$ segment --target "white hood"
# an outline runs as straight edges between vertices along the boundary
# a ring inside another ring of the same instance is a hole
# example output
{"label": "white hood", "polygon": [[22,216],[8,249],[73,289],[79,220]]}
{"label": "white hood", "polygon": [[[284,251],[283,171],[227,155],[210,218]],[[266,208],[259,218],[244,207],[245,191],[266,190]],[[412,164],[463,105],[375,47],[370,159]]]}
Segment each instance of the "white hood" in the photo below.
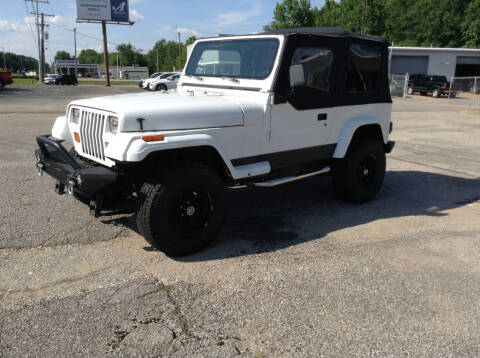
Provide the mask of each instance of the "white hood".
{"label": "white hood", "polygon": [[232,126],[239,126],[244,124],[244,116],[242,108],[236,101],[225,96],[213,95],[192,96],[175,92],[157,92],[153,93],[142,93],[93,98],[74,101],[70,105],[111,112],[119,118],[119,132],[134,132],[140,130],[140,125],[136,118],[143,118],[143,131],[190,129],[210,128]]}

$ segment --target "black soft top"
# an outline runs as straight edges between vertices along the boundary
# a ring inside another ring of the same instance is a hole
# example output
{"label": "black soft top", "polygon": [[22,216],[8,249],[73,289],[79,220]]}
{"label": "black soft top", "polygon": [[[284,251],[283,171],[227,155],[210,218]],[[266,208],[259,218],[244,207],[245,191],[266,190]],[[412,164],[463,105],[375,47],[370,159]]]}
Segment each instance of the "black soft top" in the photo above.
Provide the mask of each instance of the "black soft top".
{"label": "black soft top", "polygon": [[259,34],[262,35],[299,35],[317,35],[321,36],[334,37],[353,38],[366,40],[383,43],[387,41],[380,36],[372,36],[362,35],[351,32],[345,30],[340,28],[324,27],[304,27],[300,28],[293,28],[277,30],[270,31]]}

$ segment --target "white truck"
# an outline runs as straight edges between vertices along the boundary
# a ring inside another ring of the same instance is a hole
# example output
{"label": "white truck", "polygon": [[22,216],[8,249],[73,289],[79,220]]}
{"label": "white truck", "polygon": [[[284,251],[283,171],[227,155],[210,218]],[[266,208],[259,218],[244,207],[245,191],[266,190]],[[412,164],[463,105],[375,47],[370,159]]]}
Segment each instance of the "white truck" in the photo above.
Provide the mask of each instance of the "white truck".
{"label": "white truck", "polygon": [[[45,172],[56,179],[56,191],[60,194],[67,192],[89,204],[91,215],[100,216],[103,204],[133,197],[137,200],[137,222],[139,230],[148,242],[171,256],[182,256],[198,251],[213,241],[221,227],[226,208],[226,187],[252,185],[260,187],[270,187],[317,175],[330,173],[337,193],[343,198],[355,203],[363,203],[373,199],[380,189],[385,175],[385,153],[391,152],[394,143],[388,139],[391,131],[391,100],[387,75],[388,61],[387,43],[380,37],[361,36],[340,29],[320,28],[298,28],[253,35],[209,38],[199,40],[195,43],[179,82],[177,92],[159,92],[103,97],[73,101],[68,105],[65,116],[57,118],[51,135],[37,136],[36,166],[40,174]],[[70,152],[65,148],[64,143],[74,146]]]}

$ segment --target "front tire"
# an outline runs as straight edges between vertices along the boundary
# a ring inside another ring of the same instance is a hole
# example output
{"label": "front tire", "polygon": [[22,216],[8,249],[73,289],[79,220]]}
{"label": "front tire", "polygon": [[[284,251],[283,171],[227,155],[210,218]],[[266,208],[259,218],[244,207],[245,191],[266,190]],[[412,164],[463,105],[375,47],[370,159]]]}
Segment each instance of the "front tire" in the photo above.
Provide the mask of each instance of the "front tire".
{"label": "front tire", "polygon": [[137,225],[141,233],[149,243],[169,256],[184,256],[197,252],[211,243],[218,234],[225,215],[225,186],[218,174],[208,166],[196,163],[179,165],[172,168],[167,168],[144,183],[138,195],[137,218]]}
{"label": "front tire", "polygon": [[371,200],[376,196],[380,189],[384,179],[386,166],[385,151],[381,142],[376,140],[364,139],[351,145],[345,157],[334,162],[332,168],[333,184],[338,195],[343,199],[350,202],[359,204],[367,202]]}
{"label": "front tire", "polygon": [[414,94],[414,90],[413,87],[408,87],[407,92],[408,95],[412,95]]}

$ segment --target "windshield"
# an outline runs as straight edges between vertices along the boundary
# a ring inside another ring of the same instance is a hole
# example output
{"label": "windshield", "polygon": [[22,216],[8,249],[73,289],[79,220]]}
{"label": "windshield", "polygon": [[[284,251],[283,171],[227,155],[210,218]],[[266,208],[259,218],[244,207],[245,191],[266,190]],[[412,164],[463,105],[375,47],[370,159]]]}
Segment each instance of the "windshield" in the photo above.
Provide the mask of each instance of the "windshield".
{"label": "windshield", "polygon": [[196,45],[192,53],[186,69],[186,75],[200,76],[241,78],[250,79],[263,79],[269,76],[272,70],[279,44],[278,39],[240,39],[238,40],[212,41],[200,42]]}

